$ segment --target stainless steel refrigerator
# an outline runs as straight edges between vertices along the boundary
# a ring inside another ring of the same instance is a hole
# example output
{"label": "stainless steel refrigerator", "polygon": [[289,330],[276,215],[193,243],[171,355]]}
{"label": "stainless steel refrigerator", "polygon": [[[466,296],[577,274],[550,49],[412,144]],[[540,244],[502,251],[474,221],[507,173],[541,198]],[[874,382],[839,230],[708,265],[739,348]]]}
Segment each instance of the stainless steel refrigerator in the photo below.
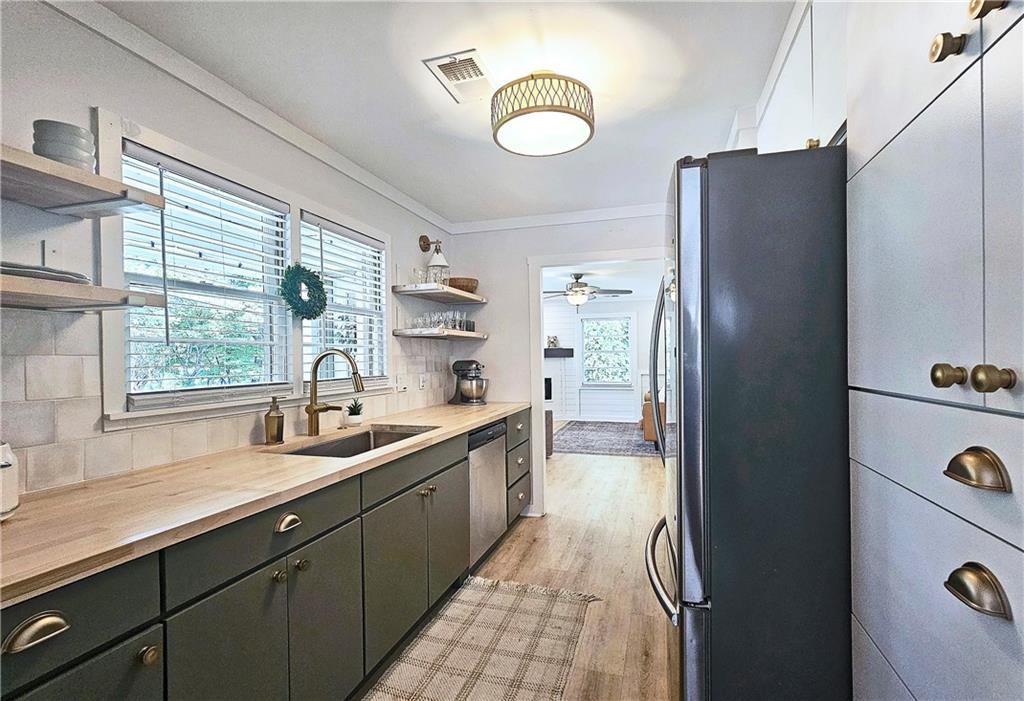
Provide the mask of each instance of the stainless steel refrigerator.
{"label": "stainless steel refrigerator", "polygon": [[667,479],[666,513],[651,529],[644,553],[652,589],[668,619],[670,693],[674,699],[838,699],[851,696],[849,502],[846,312],[846,147],[758,155],[753,149],[679,160],[673,172],[666,266],[652,331],[650,377],[658,378],[658,355],[663,353],[665,376],[652,384],[654,405],[664,400],[667,414],[655,424]]}

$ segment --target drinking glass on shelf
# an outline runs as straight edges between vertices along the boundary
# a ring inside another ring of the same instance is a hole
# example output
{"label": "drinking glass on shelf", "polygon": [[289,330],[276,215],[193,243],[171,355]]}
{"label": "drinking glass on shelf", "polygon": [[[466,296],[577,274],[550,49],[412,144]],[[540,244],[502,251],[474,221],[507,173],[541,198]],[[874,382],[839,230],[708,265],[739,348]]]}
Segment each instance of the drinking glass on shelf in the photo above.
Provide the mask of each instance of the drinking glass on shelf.
{"label": "drinking glass on shelf", "polygon": [[427,269],[415,267],[412,270],[412,278],[413,284],[422,284],[428,281]]}

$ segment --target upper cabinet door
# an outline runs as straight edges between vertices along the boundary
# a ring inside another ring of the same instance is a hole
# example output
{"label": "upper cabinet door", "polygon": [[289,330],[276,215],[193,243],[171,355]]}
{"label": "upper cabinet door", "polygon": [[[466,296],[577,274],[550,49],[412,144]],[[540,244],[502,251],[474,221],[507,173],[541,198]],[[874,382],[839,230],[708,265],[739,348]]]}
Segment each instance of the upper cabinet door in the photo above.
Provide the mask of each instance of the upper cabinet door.
{"label": "upper cabinet door", "polygon": [[1024,0],[1008,0],[1005,5],[1001,8],[987,12],[981,20],[982,24],[982,34],[984,50],[988,50],[1024,13]]}
{"label": "upper cabinet door", "polygon": [[1024,23],[1019,23],[985,54],[982,63],[984,77],[985,281],[985,363],[1014,370],[1018,378],[1016,386],[1011,389],[1000,389],[985,395],[986,406],[1024,413]]}
{"label": "upper cabinet door", "polygon": [[762,153],[795,150],[805,148],[807,139],[815,136],[812,123],[812,68],[811,45],[811,21],[809,12],[804,15],[801,25],[794,38],[784,65],[779,74],[758,126],[758,150]]}
{"label": "upper cabinet door", "polygon": [[[974,65],[848,183],[849,384],[853,386],[978,405],[984,401],[968,384],[937,388],[930,383],[930,367],[936,362],[969,368],[984,356],[983,301],[981,78],[980,65]],[[863,97],[853,91],[852,101]]]}
{"label": "upper cabinet door", "polygon": [[821,145],[825,146],[837,132],[846,118],[846,32],[847,2],[816,2],[811,5],[813,74],[813,124],[811,136],[820,140]]}
{"label": "upper cabinet door", "polygon": [[[921,111],[947,86],[980,56],[980,23],[967,17],[967,0],[962,2],[880,2],[850,3],[847,16],[848,172],[852,176]],[[929,49],[934,37],[940,33],[967,34],[967,40],[961,55],[952,55],[937,63],[929,62]]]}

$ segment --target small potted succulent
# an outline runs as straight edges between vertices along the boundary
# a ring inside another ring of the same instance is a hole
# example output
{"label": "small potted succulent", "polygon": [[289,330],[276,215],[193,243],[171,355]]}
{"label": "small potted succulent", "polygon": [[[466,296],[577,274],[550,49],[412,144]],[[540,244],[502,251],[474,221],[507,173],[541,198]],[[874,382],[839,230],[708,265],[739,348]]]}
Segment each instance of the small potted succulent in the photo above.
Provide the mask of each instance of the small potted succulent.
{"label": "small potted succulent", "polygon": [[362,419],[363,405],[359,398],[353,398],[351,402],[347,405],[346,410],[347,417],[346,422],[346,426],[358,426],[362,424]]}

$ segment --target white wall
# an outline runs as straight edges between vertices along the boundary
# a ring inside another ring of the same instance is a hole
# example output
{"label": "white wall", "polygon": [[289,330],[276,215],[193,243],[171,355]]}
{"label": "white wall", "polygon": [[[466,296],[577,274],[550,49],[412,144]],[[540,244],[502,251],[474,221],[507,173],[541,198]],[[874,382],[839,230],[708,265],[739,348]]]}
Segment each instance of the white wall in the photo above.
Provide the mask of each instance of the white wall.
{"label": "white wall", "polygon": [[475,358],[486,365],[485,375],[490,379],[488,398],[495,400],[530,401],[530,309],[528,263],[529,257],[587,253],[635,248],[660,247],[664,245],[666,219],[663,215],[636,218],[459,235],[453,243],[458,252],[458,263],[453,263],[453,271],[480,278],[480,292],[490,300],[476,315],[479,329],[490,333],[489,341],[481,343],[464,343],[453,349],[453,355],[462,358]]}
{"label": "white wall", "polygon": [[[643,393],[650,387],[649,375],[650,333],[655,303],[653,299],[627,298],[603,301],[592,301],[578,308],[568,305],[564,300],[555,298],[544,303],[544,335],[558,335],[562,346],[575,348],[574,358],[549,358],[544,361],[544,375],[550,377],[555,390],[551,407],[555,420],[607,421],[636,421],[640,420]],[[623,315],[631,318],[633,325],[633,385],[627,388],[588,388],[582,384],[581,321],[589,315]]]}
{"label": "white wall", "polygon": [[[218,160],[309,198],[391,236],[391,268],[406,271],[426,260],[415,244],[422,232],[449,241],[448,235],[406,210],[160,70],[46,6],[31,2],[1,3],[2,38],[0,134],[4,144],[30,150],[33,119],[48,118],[89,126],[91,106],[101,107]],[[3,402],[0,406],[0,435],[17,449],[26,490],[41,489],[262,440],[261,409],[237,410],[226,416],[135,430],[104,431],[99,393],[99,316],[3,310],[2,319]],[[3,205],[2,258],[38,264],[40,241],[47,241],[48,263],[95,275],[93,223],[59,216],[4,201]],[[408,391],[367,400],[369,416],[436,403],[447,398],[449,345],[420,340],[392,339],[391,371]],[[287,432],[305,431],[300,407],[289,406]],[[391,299],[394,316],[408,303]],[[419,391],[419,374],[426,374],[426,389]],[[450,259],[457,265],[460,257],[453,251]]]}

